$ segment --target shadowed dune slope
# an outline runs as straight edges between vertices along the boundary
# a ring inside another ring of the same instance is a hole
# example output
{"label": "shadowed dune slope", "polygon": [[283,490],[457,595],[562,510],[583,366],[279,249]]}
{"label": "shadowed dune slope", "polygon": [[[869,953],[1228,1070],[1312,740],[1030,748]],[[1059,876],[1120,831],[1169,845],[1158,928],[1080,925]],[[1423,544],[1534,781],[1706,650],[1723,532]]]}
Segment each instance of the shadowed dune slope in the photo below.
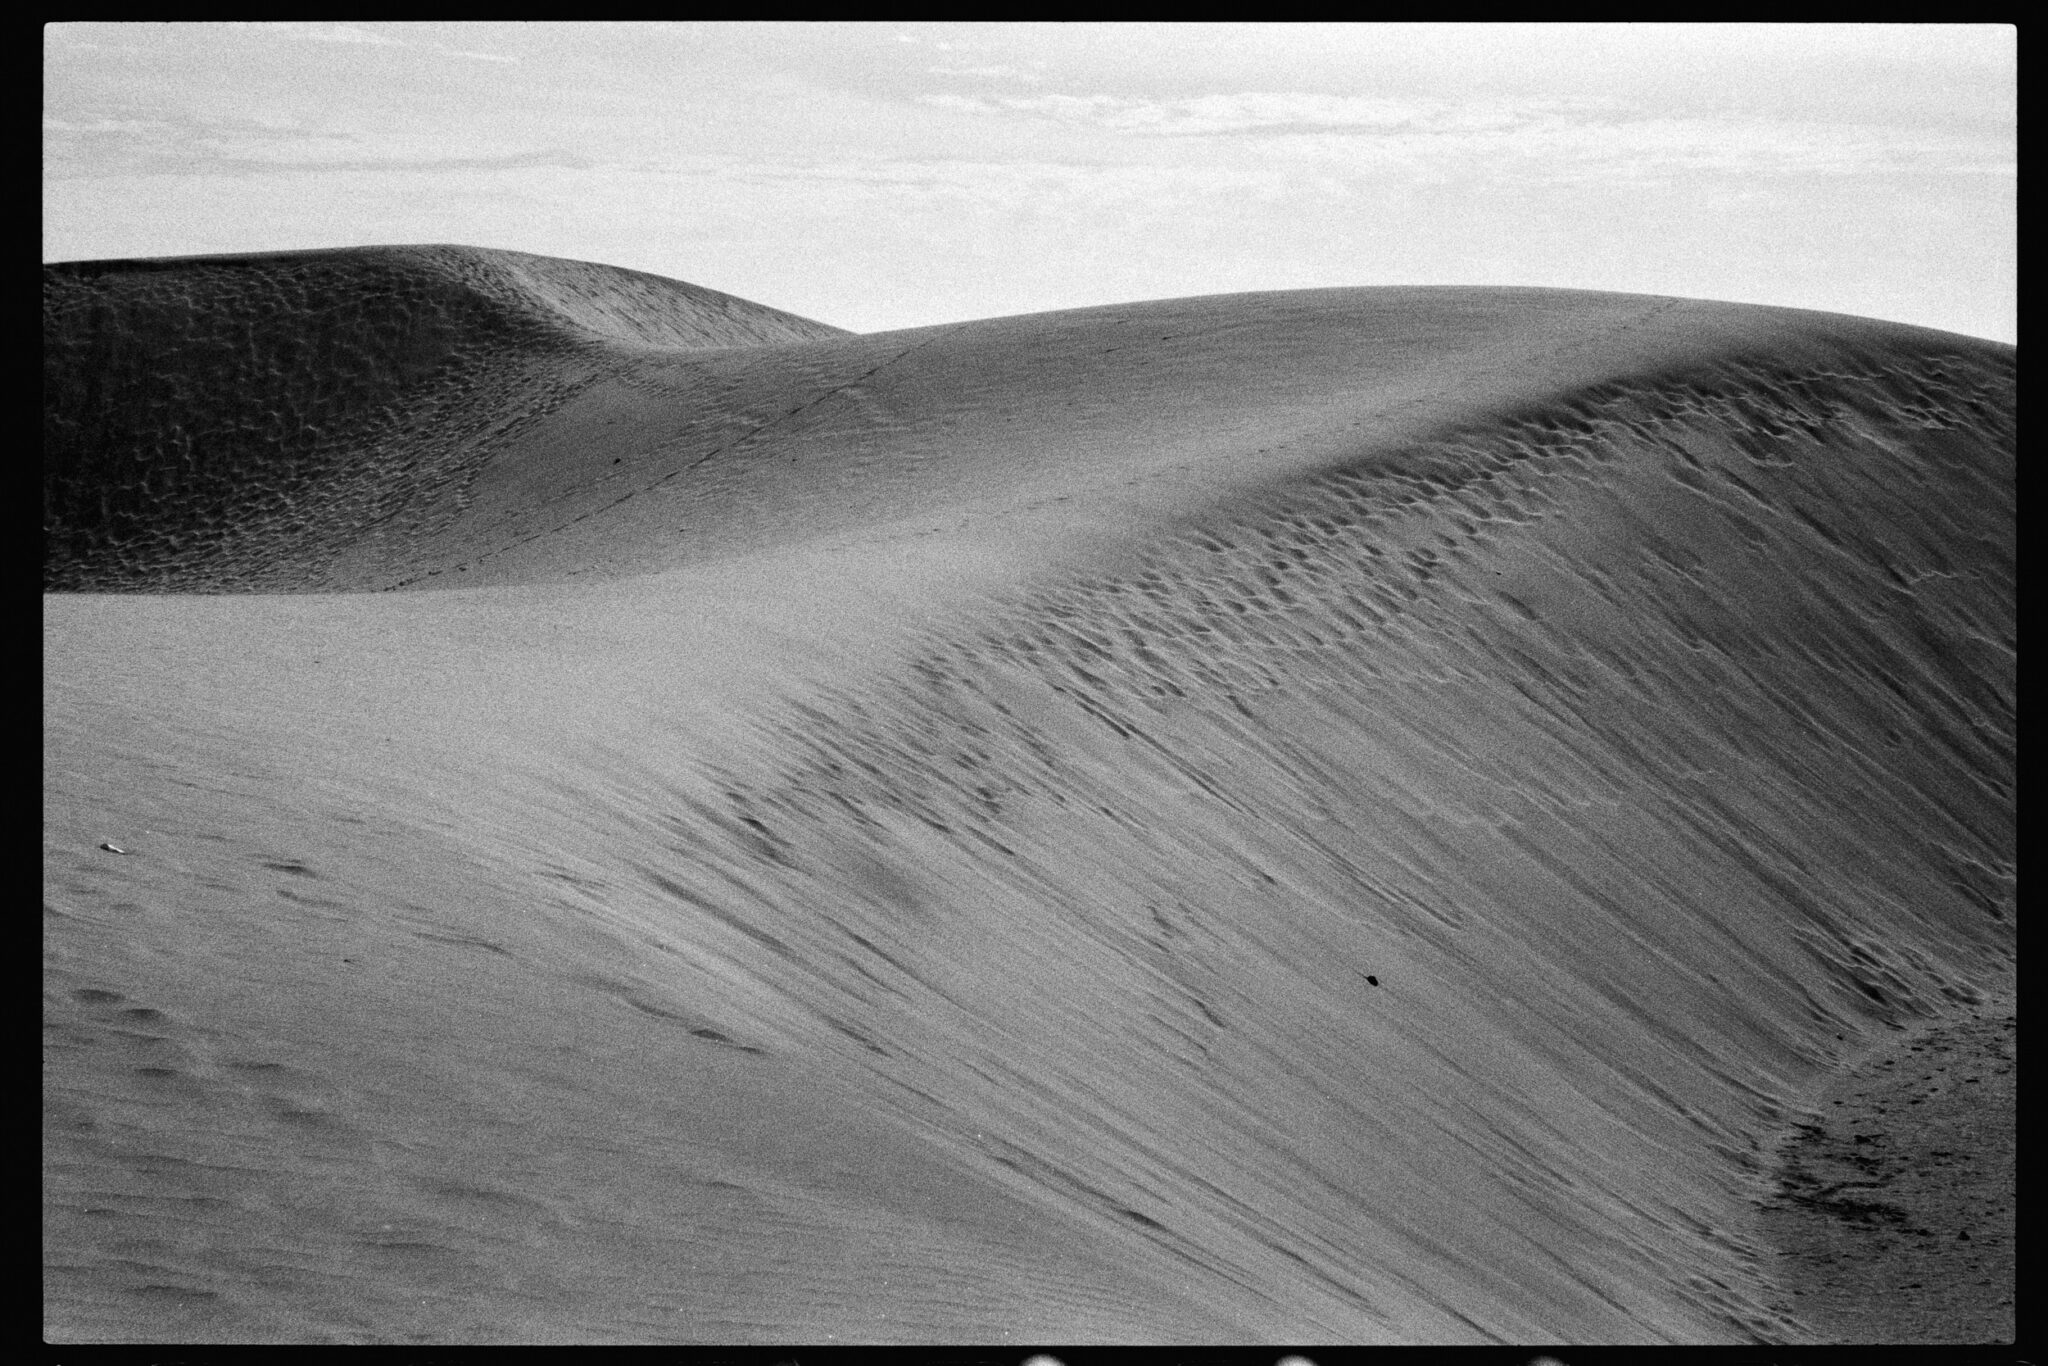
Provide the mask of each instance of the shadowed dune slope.
{"label": "shadowed dune slope", "polygon": [[[2013,349],[1869,320],[1685,301],[1547,291],[1401,289],[1234,296],[711,349],[580,341],[578,383],[477,426],[432,496],[413,491],[404,402],[350,455],[362,479],[307,477],[309,534],[201,535],[175,498],[70,561],[74,582],[207,591],[46,598],[45,1332],[56,1340],[1802,1342],[1819,1334],[1784,1311],[1762,1214],[1784,1138],[1813,1119],[1830,1071],[1898,1031],[2008,1004],[2014,955]],[[510,348],[480,348],[478,394],[522,394]]]}
{"label": "shadowed dune slope", "polygon": [[44,267],[46,585],[60,589],[205,589],[293,573],[366,528],[407,516],[433,518],[460,504],[481,443],[573,390],[622,350],[657,347],[669,352],[827,338],[840,330],[691,285],[624,269],[507,251],[443,245],[51,264]]}

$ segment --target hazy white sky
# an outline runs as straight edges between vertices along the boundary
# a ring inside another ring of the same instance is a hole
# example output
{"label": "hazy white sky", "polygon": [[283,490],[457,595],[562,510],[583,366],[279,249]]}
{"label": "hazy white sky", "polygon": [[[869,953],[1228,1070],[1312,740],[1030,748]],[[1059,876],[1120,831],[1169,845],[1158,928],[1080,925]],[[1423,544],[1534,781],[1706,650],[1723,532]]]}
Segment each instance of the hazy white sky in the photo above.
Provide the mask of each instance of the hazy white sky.
{"label": "hazy white sky", "polygon": [[2008,26],[629,24],[55,24],[45,29],[44,258],[49,260],[418,242],[504,247],[651,270],[862,331],[1149,298],[1334,285],[1520,283],[1774,303],[1883,317],[2011,341],[2016,335],[2016,31]]}

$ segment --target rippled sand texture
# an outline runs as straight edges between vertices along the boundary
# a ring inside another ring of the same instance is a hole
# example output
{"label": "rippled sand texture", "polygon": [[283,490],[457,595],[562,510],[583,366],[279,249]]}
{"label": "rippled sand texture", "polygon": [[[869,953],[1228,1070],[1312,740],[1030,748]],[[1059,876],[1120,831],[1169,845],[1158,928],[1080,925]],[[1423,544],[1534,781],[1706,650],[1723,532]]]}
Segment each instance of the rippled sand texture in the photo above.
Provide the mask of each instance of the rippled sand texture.
{"label": "rippled sand texture", "polygon": [[[58,1340],[1804,1342],[1835,1331],[1797,1318],[1764,1222],[1784,1137],[1819,1119],[1831,1070],[1906,1026],[1968,1018],[2013,976],[2013,349],[1864,319],[1687,301],[1535,290],[1365,289],[1181,300],[855,337],[668,281],[506,253],[412,249],[55,269],[51,588],[111,590],[46,598],[46,1334]],[[278,407],[316,436],[178,443]],[[223,336],[225,380],[168,339]]]}

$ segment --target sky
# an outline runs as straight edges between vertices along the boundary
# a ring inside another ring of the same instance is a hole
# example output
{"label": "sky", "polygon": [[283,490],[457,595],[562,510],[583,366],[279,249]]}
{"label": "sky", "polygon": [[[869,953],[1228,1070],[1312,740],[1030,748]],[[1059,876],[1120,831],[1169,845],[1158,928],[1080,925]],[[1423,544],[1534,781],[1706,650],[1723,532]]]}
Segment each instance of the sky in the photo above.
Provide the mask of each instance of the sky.
{"label": "sky", "polygon": [[518,24],[496,23],[53,24],[45,27],[43,252],[45,261],[426,242],[510,248],[668,275],[863,332],[1065,308],[1239,291],[1369,285],[1530,285],[1700,297],[1828,310],[2016,341],[2016,29],[2003,25]]}

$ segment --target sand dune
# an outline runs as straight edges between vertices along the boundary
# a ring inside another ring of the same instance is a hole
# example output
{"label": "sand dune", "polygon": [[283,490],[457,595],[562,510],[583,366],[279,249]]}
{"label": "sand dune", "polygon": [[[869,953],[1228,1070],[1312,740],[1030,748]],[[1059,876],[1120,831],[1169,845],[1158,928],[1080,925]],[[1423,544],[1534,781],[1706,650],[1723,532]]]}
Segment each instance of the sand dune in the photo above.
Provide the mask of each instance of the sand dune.
{"label": "sand dune", "polygon": [[[690,286],[599,266],[453,247],[46,266],[46,1335],[57,1341],[1805,1341],[1846,1331],[1795,1302],[1766,1222],[1785,1143],[1821,1118],[1839,1068],[1901,1032],[2009,1013],[2013,957],[2013,348],[1864,319],[1674,299],[1517,289],[1358,289],[1175,300],[859,337]],[[2010,1260],[1975,1321],[2010,1336]]]}
{"label": "sand dune", "polygon": [[448,247],[396,248],[61,264],[44,268],[46,580],[53,589],[198,589],[291,583],[316,558],[367,534],[436,526],[459,508],[491,445],[589,384],[623,355],[655,348],[665,354],[839,336],[841,331],[694,286],[620,269],[511,252]]}

